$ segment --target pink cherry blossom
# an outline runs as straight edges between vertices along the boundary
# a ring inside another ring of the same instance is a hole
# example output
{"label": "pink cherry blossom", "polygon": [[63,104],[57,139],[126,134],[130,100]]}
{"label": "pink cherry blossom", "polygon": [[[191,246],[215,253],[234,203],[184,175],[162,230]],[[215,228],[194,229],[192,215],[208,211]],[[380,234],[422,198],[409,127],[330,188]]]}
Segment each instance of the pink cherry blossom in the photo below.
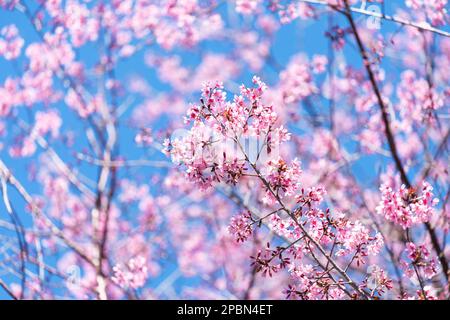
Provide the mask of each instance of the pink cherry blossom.
{"label": "pink cherry blossom", "polygon": [[128,261],[125,267],[121,267],[117,265],[113,268],[114,272],[113,281],[122,287],[128,288],[137,289],[143,286],[147,279],[148,270],[146,266],[146,260],[143,256],[139,256]]}
{"label": "pink cherry blossom", "polygon": [[19,32],[15,25],[9,25],[2,28],[0,32],[0,56],[3,56],[7,60],[11,60],[17,58],[20,54],[22,48],[24,44],[24,40],[20,37]]}
{"label": "pink cherry blossom", "polygon": [[236,0],[236,11],[243,14],[247,14],[246,15],[254,13],[258,7],[258,6],[261,1],[259,0]]}
{"label": "pink cherry blossom", "polygon": [[400,190],[396,192],[392,190],[392,188],[385,185],[381,186],[380,190],[382,194],[382,200],[376,209],[377,213],[383,215],[388,220],[400,225],[404,228],[410,227],[414,224],[428,222],[433,217],[434,211],[433,207],[438,203],[438,199],[434,197],[432,191],[433,189],[429,183],[423,181],[421,192],[417,193],[412,190],[408,190],[403,184],[400,189]]}
{"label": "pink cherry blossom", "polygon": [[250,222],[251,215],[247,212],[245,212],[233,217],[232,216],[228,230],[235,238],[237,242],[243,242],[247,240],[249,236],[251,236],[252,232],[252,228]]}

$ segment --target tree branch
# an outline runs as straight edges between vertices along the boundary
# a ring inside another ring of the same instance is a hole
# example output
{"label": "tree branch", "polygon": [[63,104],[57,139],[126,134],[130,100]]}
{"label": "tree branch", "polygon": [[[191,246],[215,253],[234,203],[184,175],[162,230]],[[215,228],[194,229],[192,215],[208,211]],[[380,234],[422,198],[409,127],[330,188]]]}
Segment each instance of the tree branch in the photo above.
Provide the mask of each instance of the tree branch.
{"label": "tree branch", "polygon": [[[373,72],[370,65],[368,54],[362,41],[351,13],[351,9],[347,0],[345,0],[346,11],[345,14],[349,22],[363,60],[363,63],[368,75],[370,81],[378,102],[382,116],[382,120],[385,127],[385,133],[391,154],[393,158],[397,169],[400,174],[402,183],[408,188],[413,187],[402,164],[396,145],[394,136],[390,124],[387,108],[383,100]],[[435,231],[428,221],[425,224],[426,229],[430,236],[434,248],[441,264],[447,283],[449,280],[449,271],[448,262],[439,244]]]}

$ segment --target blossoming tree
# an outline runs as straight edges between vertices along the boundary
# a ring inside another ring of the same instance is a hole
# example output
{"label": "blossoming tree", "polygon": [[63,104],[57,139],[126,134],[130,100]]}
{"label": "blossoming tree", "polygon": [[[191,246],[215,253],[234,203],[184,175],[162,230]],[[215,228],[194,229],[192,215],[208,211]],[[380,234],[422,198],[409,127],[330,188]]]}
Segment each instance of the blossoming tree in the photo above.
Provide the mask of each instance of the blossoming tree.
{"label": "blossoming tree", "polygon": [[446,0],[365,1],[347,0],[302,1],[252,0],[123,0],[101,1],[79,0],[0,0],[0,169],[2,204],[0,215],[0,298],[25,299],[267,299],[450,299],[449,188],[448,156],[450,84],[450,35]]}

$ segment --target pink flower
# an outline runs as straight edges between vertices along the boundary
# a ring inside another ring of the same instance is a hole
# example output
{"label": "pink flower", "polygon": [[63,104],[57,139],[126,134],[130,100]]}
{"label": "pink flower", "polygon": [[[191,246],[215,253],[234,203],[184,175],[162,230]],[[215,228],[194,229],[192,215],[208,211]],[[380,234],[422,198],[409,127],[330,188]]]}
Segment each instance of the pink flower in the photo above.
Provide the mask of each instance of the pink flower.
{"label": "pink flower", "polygon": [[114,275],[112,278],[113,281],[120,286],[125,289],[137,289],[145,285],[148,275],[148,269],[146,265],[146,259],[142,256],[138,256],[135,258],[131,258],[125,266],[116,265],[113,269]]}
{"label": "pink flower", "polygon": [[237,242],[243,242],[247,240],[252,234],[251,219],[251,214],[247,211],[246,211],[232,217],[230,223],[228,227],[228,232],[233,235]]}
{"label": "pink flower", "polygon": [[316,14],[315,9],[311,5],[306,3],[301,2],[299,3],[289,3],[284,9],[279,10],[279,14],[281,23],[285,24],[289,23],[298,18],[304,19],[305,20],[314,17]]}
{"label": "pink flower", "polygon": [[161,218],[158,212],[158,205],[152,197],[148,196],[142,196],[139,205],[139,210],[141,211],[141,215],[139,219],[141,225],[144,229],[149,230],[155,230],[161,222]]}
{"label": "pink flower", "polygon": [[266,34],[272,34],[279,28],[279,24],[276,20],[276,19],[269,15],[263,15],[258,18],[258,24]]}
{"label": "pink flower", "polygon": [[19,36],[18,28],[14,25],[7,25],[1,29],[0,34],[0,56],[3,56],[7,60],[11,60],[17,58],[20,54],[22,48],[24,44],[24,40]]}
{"label": "pink flower", "polygon": [[21,93],[19,89],[19,85],[17,80],[8,77],[5,81],[4,87],[0,87],[0,116],[4,116],[8,115],[13,107],[20,104],[22,99],[21,98]]}
{"label": "pink flower", "polygon": [[[430,258],[430,253],[425,245],[420,245],[418,246],[411,242],[408,242],[406,245],[405,251],[407,254],[410,263],[404,262],[404,268],[408,269],[410,264],[414,265],[418,270],[422,271],[424,276],[428,279],[430,279],[437,273],[437,269],[436,262],[434,258]],[[410,271],[411,277],[416,275]]]}
{"label": "pink flower", "polygon": [[43,136],[50,132],[51,132],[52,137],[56,137],[59,135],[59,131],[62,124],[62,120],[57,112],[52,110],[45,112],[37,112],[35,118],[36,118],[35,123],[33,130],[33,134],[35,134],[39,136]]}
{"label": "pink flower", "polygon": [[149,192],[149,187],[146,185],[138,185],[132,181],[125,179],[124,178],[121,182],[121,187],[122,191],[119,195],[119,201],[123,202],[124,203],[129,203],[140,200],[148,196]]}
{"label": "pink flower", "polygon": [[322,55],[314,55],[313,58],[312,62],[313,72],[317,74],[322,73],[326,70],[326,67],[328,63],[328,60],[326,56]]}
{"label": "pink flower", "polygon": [[294,56],[289,63],[286,69],[280,73],[281,92],[283,96],[284,102],[289,104],[298,102],[311,95],[318,90],[314,83],[308,62],[301,56]]}
{"label": "pink flower", "polygon": [[262,0],[236,0],[236,11],[243,14],[248,15],[254,13],[258,7],[258,6],[261,1]]}
{"label": "pink flower", "polygon": [[88,9],[86,5],[81,3],[76,0],[70,0],[66,2],[65,11],[64,21],[67,28],[71,37],[71,41],[75,47],[80,47],[88,41],[94,41],[97,39],[100,25],[98,18],[92,16],[91,12],[95,12]]}
{"label": "pink flower", "polygon": [[65,99],[66,104],[70,107],[77,111],[80,117],[85,118],[92,114],[92,113],[100,111],[105,105],[104,99],[101,95],[97,95],[93,97],[90,101],[86,101],[86,99],[81,92],[71,89],[69,89]]}
{"label": "pink flower", "polygon": [[302,189],[302,194],[297,196],[296,197],[297,202],[300,203],[304,204],[308,204],[315,203],[313,204],[318,205],[323,201],[323,197],[326,193],[326,190],[322,187],[313,187],[306,190]]}
{"label": "pink flower", "polygon": [[390,186],[382,185],[380,188],[382,195],[382,199],[376,209],[377,213],[385,216],[386,219],[400,225],[405,229],[415,224],[426,222],[430,220],[434,213],[434,206],[438,203],[438,199],[434,198],[432,192],[433,188],[430,184],[424,181],[422,184],[422,189],[420,194],[407,189],[403,184],[398,192],[394,192]]}
{"label": "pink flower", "polygon": [[28,157],[34,154],[36,150],[36,146],[34,138],[30,137],[26,137],[25,139],[24,137],[22,144],[15,145],[10,148],[9,152],[12,157]]}
{"label": "pink flower", "polygon": [[337,240],[342,243],[342,248],[337,251],[335,255],[340,256],[350,254],[361,250],[363,245],[369,244],[369,230],[358,221],[354,222],[355,223],[347,222],[346,224],[339,227],[336,237]]}
{"label": "pink flower", "polygon": [[393,284],[392,280],[388,278],[387,273],[383,269],[376,265],[372,265],[368,267],[367,271],[369,275],[365,282],[365,286],[371,290],[372,294],[376,292],[380,295],[385,291],[393,289]]}
{"label": "pink flower", "polygon": [[281,192],[281,196],[291,196],[295,194],[298,189],[300,182],[300,177],[302,172],[299,161],[295,159],[289,164],[284,161],[280,156],[277,160],[269,160],[267,163],[267,167],[265,175],[272,188],[276,192]]}
{"label": "pink flower", "polygon": [[447,0],[435,0],[431,1],[425,0],[406,0],[405,3],[407,7],[410,7],[416,10],[425,10],[426,16],[430,19],[432,24],[436,26],[443,25],[445,24],[447,13],[446,8],[447,10]]}
{"label": "pink flower", "polygon": [[[165,142],[166,150],[170,152],[173,161],[185,166],[187,177],[205,189],[224,180],[235,185],[249,169],[244,159],[251,159],[265,161],[269,158],[274,158],[278,153],[278,149],[281,143],[288,140],[290,136],[284,127],[275,125],[277,117],[272,105],[263,103],[263,96],[268,87],[257,77],[253,77],[254,87],[240,86],[240,94],[234,97],[233,101],[227,101],[227,95],[221,82],[204,83],[200,105],[192,104],[189,109],[185,118],[186,123],[193,122],[193,126],[180,137]],[[286,184],[278,187],[285,188],[284,192],[292,193],[295,182],[291,185],[287,185],[299,171],[299,166],[294,160],[292,169],[285,174]],[[247,150],[243,143],[248,139],[254,150]]]}
{"label": "pink flower", "polygon": [[20,0],[0,0],[0,7],[5,8],[7,10],[13,10],[17,4],[18,4]]}

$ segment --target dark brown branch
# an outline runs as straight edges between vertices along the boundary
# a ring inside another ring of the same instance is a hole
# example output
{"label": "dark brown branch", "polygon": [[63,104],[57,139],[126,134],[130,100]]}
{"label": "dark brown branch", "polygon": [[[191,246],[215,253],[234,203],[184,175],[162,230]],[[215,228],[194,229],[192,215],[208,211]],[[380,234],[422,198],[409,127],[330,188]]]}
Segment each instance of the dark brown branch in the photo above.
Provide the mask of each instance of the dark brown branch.
{"label": "dark brown branch", "polygon": [[15,300],[19,300],[18,299],[14,294],[0,278],[0,287],[3,288],[10,297]]}
{"label": "dark brown branch", "polygon": [[[377,84],[375,76],[370,66],[368,54],[361,39],[357,28],[351,13],[349,5],[347,0],[345,0],[346,9],[345,14],[349,22],[361,55],[363,59],[363,63],[374,91],[382,114],[382,118],[385,128],[385,133],[391,154],[394,160],[397,169],[400,174],[402,183],[406,185],[407,188],[411,188],[412,184],[408,178],[399,156],[392,130],[390,126],[387,108],[383,100]],[[449,271],[448,262],[439,244],[435,231],[428,221],[425,224],[426,229],[430,236],[432,244],[442,266],[443,272],[447,281],[449,281]]]}

